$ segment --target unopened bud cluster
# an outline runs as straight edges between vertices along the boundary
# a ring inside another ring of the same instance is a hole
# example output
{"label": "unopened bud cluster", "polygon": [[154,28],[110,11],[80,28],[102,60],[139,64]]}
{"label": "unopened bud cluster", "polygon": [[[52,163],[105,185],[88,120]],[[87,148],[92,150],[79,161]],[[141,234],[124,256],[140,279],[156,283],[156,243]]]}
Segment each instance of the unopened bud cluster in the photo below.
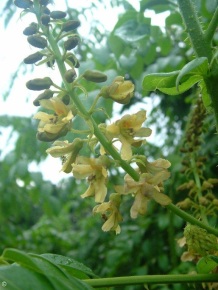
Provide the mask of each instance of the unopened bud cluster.
{"label": "unopened bud cluster", "polygon": [[[217,202],[218,204],[218,200],[213,193],[214,188],[218,185],[218,179],[206,179],[204,176],[204,167],[207,157],[200,154],[200,145],[202,145],[202,135],[204,126],[203,125],[204,120],[206,115],[206,111],[201,98],[198,98],[193,111],[187,130],[183,147],[179,150],[183,153],[184,157],[182,161],[183,168],[182,168],[181,172],[188,176],[188,181],[180,185],[176,190],[182,191],[186,191],[188,196],[184,200],[179,202],[178,205],[181,208],[185,210],[192,210],[192,213],[198,218],[202,218],[202,212],[208,216],[215,216],[218,209]],[[196,178],[198,178],[200,182],[196,183]]]}

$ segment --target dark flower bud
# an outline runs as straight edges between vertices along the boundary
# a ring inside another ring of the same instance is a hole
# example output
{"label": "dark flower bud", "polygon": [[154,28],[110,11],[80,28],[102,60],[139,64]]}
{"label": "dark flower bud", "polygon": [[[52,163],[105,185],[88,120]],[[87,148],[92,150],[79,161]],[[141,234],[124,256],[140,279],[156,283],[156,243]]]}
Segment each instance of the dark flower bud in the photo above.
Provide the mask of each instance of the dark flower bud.
{"label": "dark flower bud", "polygon": [[30,8],[33,4],[34,3],[30,0],[14,0],[14,4],[19,8],[25,9]]}
{"label": "dark flower bud", "polygon": [[40,4],[45,6],[49,4],[50,0],[39,0],[39,2]]}
{"label": "dark flower bud", "polygon": [[65,13],[67,12],[59,11],[52,11],[50,14],[51,18],[56,19],[60,19],[65,18],[67,14]]}
{"label": "dark flower bud", "polygon": [[66,125],[66,127],[63,127],[60,132],[59,132],[55,134],[50,133],[46,132],[37,132],[37,135],[36,136],[38,140],[46,142],[51,142],[56,140],[61,137],[65,136],[69,131],[69,129]]}
{"label": "dark flower bud", "polygon": [[50,21],[50,16],[46,14],[45,14],[41,16],[41,23],[46,26],[48,26],[48,25]]}
{"label": "dark flower bud", "polygon": [[69,105],[70,101],[70,96],[69,95],[65,95],[62,97],[62,101],[65,105]]}
{"label": "dark flower bud", "polygon": [[46,89],[43,93],[38,96],[33,102],[34,105],[36,106],[40,106],[40,102],[39,101],[43,99],[49,99],[53,97],[54,92],[49,89]]}
{"label": "dark flower bud", "polygon": [[43,6],[42,9],[42,14],[50,15],[50,10],[45,6]]}
{"label": "dark flower bud", "polygon": [[52,68],[53,67],[55,63],[55,59],[53,58],[48,61],[46,62],[48,63],[46,63],[48,67]]}
{"label": "dark flower bud", "polygon": [[77,59],[75,55],[71,53],[67,53],[66,57],[66,61],[71,63],[75,68],[79,68],[80,66],[79,60]]}
{"label": "dark flower bud", "polygon": [[62,31],[66,32],[70,32],[69,31],[77,29],[80,25],[81,24],[79,20],[70,20],[72,21],[68,21],[64,23],[63,23],[62,27]]}
{"label": "dark flower bud", "polygon": [[107,79],[107,75],[106,75],[103,73],[99,71],[93,70],[86,70],[83,75],[84,78],[88,81],[89,81],[97,83],[105,82]]}
{"label": "dark flower bud", "polygon": [[40,90],[49,89],[52,84],[53,84],[52,80],[48,77],[44,77],[46,78],[38,78],[31,80],[30,80],[26,83],[26,87],[31,90],[37,91]]}
{"label": "dark flower bud", "polygon": [[36,62],[41,60],[43,57],[43,56],[40,52],[36,52],[36,53],[30,55],[24,59],[24,63],[27,64],[32,64],[36,63]]}
{"label": "dark flower bud", "polygon": [[37,23],[34,23],[34,22],[29,25],[29,26],[24,29],[23,33],[24,35],[29,36],[37,33],[38,29]]}
{"label": "dark flower bud", "polygon": [[65,50],[70,50],[74,48],[78,45],[79,41],[79,37],[78,36],[74,36],[72,37],[71,37],[64,42],[64,46]]}
{"label": "dark flower bud", "polygon": [[77,75],[76,76],[76,72],[75,69],[68,69],[70,70],[66,71],[65,76],[64,74],[65,79],[68,83],[72,83],[75,79]]}
{"label": "dark flower bud", "polygon": [[44,48],[47,46],[47,40],[44,38],[40,36],[36,35],[30,35],[32,36],[28,36],[27,40],[29,43],[30,44],[35,47],[43,49]]}

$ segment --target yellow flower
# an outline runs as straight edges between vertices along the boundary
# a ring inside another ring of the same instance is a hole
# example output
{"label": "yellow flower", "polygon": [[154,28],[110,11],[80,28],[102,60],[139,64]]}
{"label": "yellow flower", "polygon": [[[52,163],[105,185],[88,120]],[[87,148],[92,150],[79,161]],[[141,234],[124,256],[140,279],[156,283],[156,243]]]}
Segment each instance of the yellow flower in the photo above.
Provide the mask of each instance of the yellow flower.
{"label": "yellow flower", "polygon": [[72,164],[74,178],[83,179],[88,177],[88,182],[90,183],[89,187],[84,194],[81,195],[82,199],[83,198],[91,196],[95,196],[95,201],[99,203],[103,203],[107,193],[106,181],[107,183],[107,171],[105,167],[106,167],[107,163],[105,158],[100,157],[96,159],[92,158],[84,157],[80,156],[76,159],[76,163]]}
{"label": "yellow flower", "polygon": [[96,213],[101,213],[103,218],[106,220],[102,227],[102,230],[105,231],[109,231],[113,230],[117,233],[115,234],[119,234],[121,230],[119,223],[120,222],[123,220],[121,215],[119,211],[119,208],[121,201],[120,195],[118,193],[114,193],[110,195],[110,200],[109,202],[105,202],[101,204],[94,207],[93,212]]}
{"label": "yellow flower", "polygon": [[62,161],[63,165],[61,171],[65,172],[66,173],[70,173],[72,170],[72,163],[76,161],[75,160],[80,150],[82,149],[83,143],[79,138],[77,138],[71,143],[70,144],[67,140],[65,141],[56,141],[54,142],[52,147],[46,150],[46,152],[55,158],[60,157],[62,158]]}
{"label": "yellow flower", "polygon": [[34,115],[34,118],[40,120],[38,128],[38,133],[37,138],[38,136],[39,140],[46,141],[53,141],[57,139],[62,136],[66,135],[69,130],[70,130],[71,122],[73,115],[71,111],[60,99],[56,98],[52,98],[48,100],[41,100],[40,103],[41,106],[47,109],[53,110],[55,114],[50,114],[43,112],[39,112]]}
{"label": "yellow flower", "polygon": [[127,104],[133,96],[134,88],[134,84],[130,81],[125,81],[123,76],[117,76],[114,80],[110,86],[104,87],[102,88],[100,93],[102,97],[106,98],[110,98],[115,101],[121,104]]}
{"label": "yellow flower", "polygon": [[153,175],[149,173],[145,173],[141,174],[139,182],[134,180],[127,174],[124,178],[125,183],[124,188],[124,194],[133,193],[135,198],[132,206],[130,212],[132,218],[137,218],[138,214],[144,215],[146,213],[149,200],[153,199],[158,203],[162,205],[167,205],[171,203],[171,199],[160,191],[162,191],[162,182],[169,178],[170,174],[167,170],[163,170],[157,173],[158,174]]}
{"label": "yellow flower", "polygon": [[[143,123],[146,119],[146,111],[140,111],[135,114],[129,115],[125,115],[119,120],[112,124],[107,126],[105,132],[109,140],[113,140],[115,138],[119,140],[122,144],[121,149],[121,157],[126,160],[130,159],[132,156],[132,151],[131,146],[139,147],[142,144],[143,140],[142,138],[150,136],[151,132],[151,129],[147,128],[141,128],[141,127]],[[134,139],[135,137],[139,139]]]}

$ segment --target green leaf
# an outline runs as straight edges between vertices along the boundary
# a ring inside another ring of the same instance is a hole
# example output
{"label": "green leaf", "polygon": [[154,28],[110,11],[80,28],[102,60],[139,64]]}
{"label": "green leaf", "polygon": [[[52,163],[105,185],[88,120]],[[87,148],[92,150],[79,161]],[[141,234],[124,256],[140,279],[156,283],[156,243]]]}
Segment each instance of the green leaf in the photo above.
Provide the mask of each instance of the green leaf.
{"label": "green leaf", "polygon": [[32,271],[15,264],[11,264],[13,265],[5,266],[1,266],[0,269],[0,282],[3,283],[1,282],[7,283],[5,289],[16,290],[48,290],[54,290],[53,286],[45,276],[41,274]]}
{"label": "green leaf", "polygon": [[175,72],[165,73],[158,73],[150,74],[144,77],[142,85],[144,90],[147,91],[154,91],[158,89],[160,91],[167,94],[172,95],[177,95],[182,93],[186,91],[192,87],[195,84],[202,80],[202,77],[198,75],[194,75],[186,79],[183,83],[178,86],[178,89],[176,86],[176,80],[179,73],[179,71],[173,71]]}
{"label": "green leaf", "polygon": [[[211,271],[217,267],[218,263],[218,257],[215,256],[206,256],[208,257],[203,257],[198,261],[197,265],[197,269],[198,273],[202,274],[206,274],[211,272]],[[213,258],[215,257],[215,259]]]}
{"label": "green leaf", "polygon": [[53,263],[62,267],[71,275],[80,279],[86,279],[89,277],[96,277],[96,276],[92,271],[91,269],[87,267],[83,264],[71,258],[60,255],[47,253],[41,255]]}
{"label": "green leaf", "polygon": [[196,75],[205,76],[207,73],[209,65],[208,63],[208,59],[205,57],[201,57],[193,60],[184,66],[180,71],[177,77],[176,82],[176,86],[179,91],[179,84],[182,83],[182,78],[187,75]]}
{"label": "green leaf", "polygon": [[52,285],[54,290],[60,290],[58,289],[67,290],[71,290],[72,288],[76,290],[81,290],[86,289],[88,290],[93,289],[83,282],[79,280],[68,274],[65,270],[44,257],[34,254],[27,254],[21,251],[14,249],[6,249],[3,253],[2,257],[7,260],[11,260],[19,264],[22,268],[26,268],[34,272],[39,273],[45,276],[49,281]]}

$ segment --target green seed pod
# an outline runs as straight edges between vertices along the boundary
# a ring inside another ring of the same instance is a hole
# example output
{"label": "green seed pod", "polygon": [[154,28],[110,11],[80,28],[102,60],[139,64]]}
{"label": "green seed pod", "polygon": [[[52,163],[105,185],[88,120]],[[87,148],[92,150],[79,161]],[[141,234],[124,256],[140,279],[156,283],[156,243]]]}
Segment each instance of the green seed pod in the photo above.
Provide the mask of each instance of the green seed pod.
{"label": "green seed pod", "polygon": [[56,19],[60,19],[65,18],[67,14],[65,13],[67,12],[59,11],[52,11],[50,14],[51,18]]}
{"label": "green seed pod", "polygon": [[26,83],[26,87],[31,90],[37,91],[47,89],[49,89],[52,84],[53,84],[52,80],[48,77],[44,77],[46,78],[38,78],[31,80],[30,80]]}
{"label": "green seed pod", "polygon": [[50,21],[50,16],[46,14],[45,14],[41,16],[41,23],[46,26],[48,26],[48,25]]}
{"label": "green seed pod", "polygon": [[25,9],[30,8],[33,4],[34,3],[30,0],[14,0],[14,4],[19,8]]}
{"label": "green seed pod", "polygon": [[27,36],[33,35],[37,33],[38,29],[38,27],[37,23],[33,23],[35,22],[32,23],[27,27],[23,30],[23,34]]}
{"label": "green seed pod", "polygon": [[78,45],[79,41],[79,37],[78,36],[74,36],[72,37],[71,37],[64,42],[64,46],[65,50],[70,50],[74,48]]}
{"label": "green seed pod", "polygon": [[24,63],[27,64],[32,64],[36,63],[36,62],[41,60],[43,57],[43,56],[40,52],[36,52],[36,53],[30,55],[24,59]]}
{"label": "green seed pod", "polygon": [[62,25],[62,31],[67,32],[77,29],[80,25],[81,24],[79,20],[70,20],[72,21],[68,21]]}
{"label": "green seed pod", "polygon": [[70,70],[66,71],[65,76],[64,74],[65,79],[68,83],[72,83],[75,79],[77,75],[76,76],[76,72],[75,69],[68,69]]}
{"label": "green seed pod", "polygon": [[67,53],[66,57],[66,61],[67,59],[71,64],[72,62],[72,64],[75,68],[79,68],[80,66],[79,60],[77,59],[75,55],[71,53]]}
{"label": "green seed pod", "polygon": [[103,73],[99,71],[93,70],[86,70],[83,75],[84,78],[88,81],[89,81],[97,83],[105,82],[107,79],[107,75],[106,75]]}
{"label": "green seed pod", "polygon": [[30,35],[32,36],[28,36],[27,39],[27,40],[29,43],[30,44],[35,47],[43,49],[47,46],[47,40],[44,38],[40,36],[36,35]]}
{"label": "green seed pod", "polygon": [[43,93],[38,96],[33,102],[34,105],[36,106],[40,106],[40,102],[39,101],[43,99],[49,99],[53,97],[54,92],[49,89],[46,89]]}

